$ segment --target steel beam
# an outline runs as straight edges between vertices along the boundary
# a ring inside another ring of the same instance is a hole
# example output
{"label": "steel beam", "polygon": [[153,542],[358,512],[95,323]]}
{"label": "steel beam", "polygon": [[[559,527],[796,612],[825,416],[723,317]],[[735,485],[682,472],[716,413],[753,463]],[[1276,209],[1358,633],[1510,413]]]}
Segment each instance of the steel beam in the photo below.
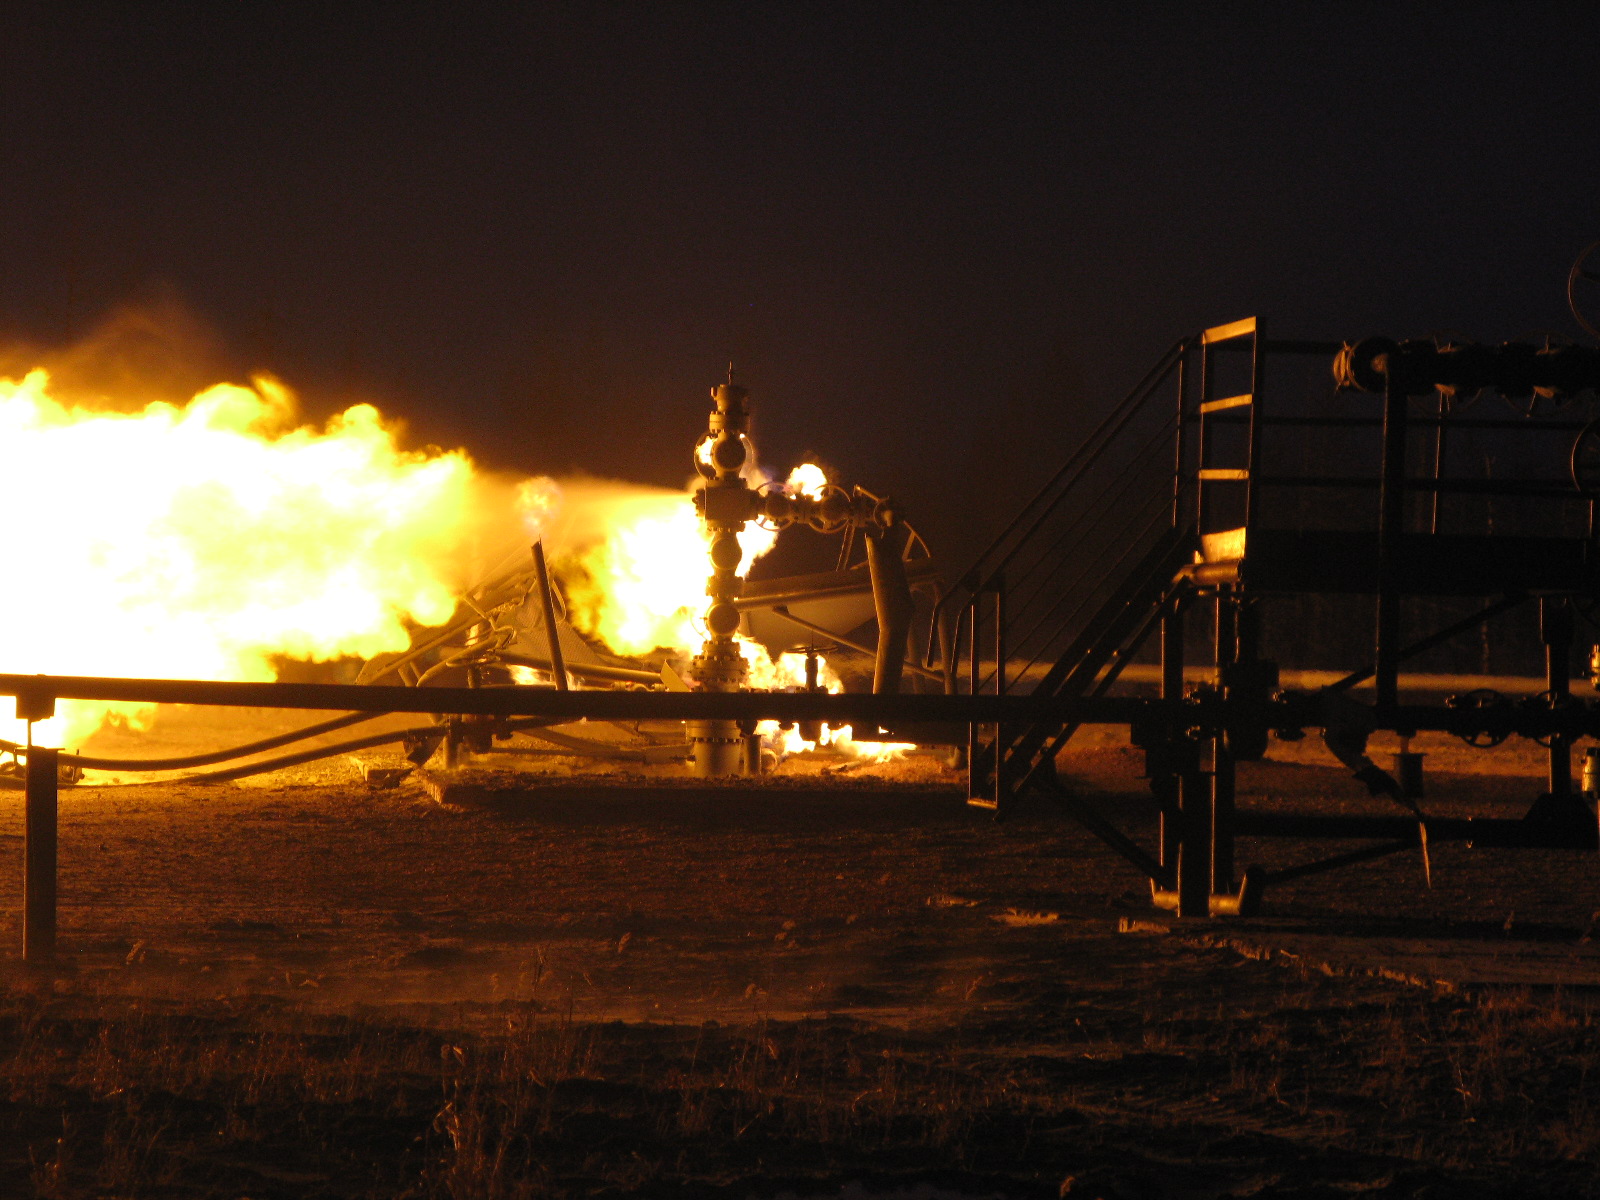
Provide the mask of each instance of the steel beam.
{"label": "steel beam", "polygon": [[29,964],[46,964],[54,959],[57,925],[58,771],[58,750],[31,746],[27,756],[25,786],[23,959]]}
{"label": "steel beam", "polygon": [[782,721],[817,720],[840,724],[876,721],[941,721],[1030,724],[1039,721],[1076,721],[1086,724],[1129,724],[1148,717],[1152,702],[1130,697],[1056,698],[1027,695],[970,695],[767,692],[708,693],[686,692],[559,691],[533,687],[447,688],[301,683],[257,683],[154,679],[0,674],[0,695],[20,696],[26,701],[45,698],[272,708],[466,714],[600,720],[630,719],[701,720],[775,719]]}
{"label": "steel beam", "polygon": [[[1183,728],[1220,727],[1228,717],[1226,700],[1174,700],[1120,696],[970,695],[773,692],[558,691],[534,687],[444,688],[275,682],[257,683],[187,680],[0,674],[0,696],[18,696],[20,707],[38,713],[56,699],[300,709],[538,717],[550,720],[819,720],[831,723],[947,722],[989,724],[1169,725]],[[1570,737],[1600,736],[1600,707],[1575,700],[1563,709],[1533,708],[1507,699],[1503,709],[1476,710],[1439,705],[1377,705],[1373,711],[1377,729],[1466,733],[1480,731],[1543,737],[1560,730]],[[1291,694],[1260,707],[1266,729],[1305,728],[1322,722],[1315,696]]]}

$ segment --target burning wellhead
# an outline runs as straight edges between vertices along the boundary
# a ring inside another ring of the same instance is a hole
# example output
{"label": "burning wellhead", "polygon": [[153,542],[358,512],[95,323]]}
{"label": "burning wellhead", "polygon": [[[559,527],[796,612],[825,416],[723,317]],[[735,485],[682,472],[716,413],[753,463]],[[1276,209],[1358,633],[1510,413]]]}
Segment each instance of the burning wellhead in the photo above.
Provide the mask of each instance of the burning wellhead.
{"label": "burning wellhead", "polygon": [[[511,478],[480,468],[464,450],[406,449],[398,426],[369,404],[357,404],[319,424],[303,420],[295,394],[272,376],[210,386],[184,402],[117,395],[85,398],[80,389],[57,389],[47,368],[34,368],[0,380],[0,429],[11,452],[0,495],[14,517],[9,550],[28,582],[0,598],[0,626],[7,630],[7,665],[12,672],[261,681],[273,679],[275,660],[371,659],[408,652],[420,631],[459,621],[478,583],[513,562],[525,566],[533,539],[547,543],[563,593],[564,622],[604,656],[634,660],[655,671],[665,661],[687,662],[703,642],[708,540],[689,488],[677,491],[590,479]],[[32,731],[39,743],[73,746],[110,718],[139,725],[150,715],[135,706],[73,701]],[[736,640],[753,687],[840,686],[824,663],[807,676],[804,654],[771,654],[743,636]],[[751,484],[805,497],[826,485],[809,464],[784,483],[761,474],[751,457]],[[739,533],[738,576],[775,544],[777,530],[754,523]],[[17,721],[0,734],[20,740],[25,728]]]}

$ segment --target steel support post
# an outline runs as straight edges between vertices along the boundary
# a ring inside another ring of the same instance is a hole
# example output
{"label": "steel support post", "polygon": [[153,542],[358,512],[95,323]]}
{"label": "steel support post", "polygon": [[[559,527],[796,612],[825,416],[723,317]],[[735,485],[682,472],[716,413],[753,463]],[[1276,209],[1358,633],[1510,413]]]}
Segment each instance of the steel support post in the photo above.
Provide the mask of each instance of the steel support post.
{"label": "steel support post", "polygon": [[1210,893],[1215,894],[1231,894],[1236,890],[1235,873],[1235,845],[1236,772],[1234,759],[1221,735],[1212,740],[1212,758],[1210,808]]}
{"label": "steel support post", "polygon": [[1262,489],[1257,484],[1263,447],[1262,408],[1266,366],[1266,347],[1262,325],[1257,321],[1251,342],[1251,401],[1249,409],[1247,466],[1245,510],[1243,523],[1247,548],[1250,535],[1256,523]]}
{"label": "steel support post", "polygon": [[1183,596],[1174,596],[1169,602],[1161,618],[1160,644],[1161,664],[1161,698],[1165,701],[1180,701],[1183,696],[1184,678],[1184,636],[1185,630]]}
{"label": "steel support post", "polygon": [[[1448,415],[1448,400],[1442,392],[1438,395],[1438,419],[1435,431],[1432,478],[1436,482],[1443,478],[1442,467],[1446,452],[1448,423],[1446,419]],[[1437,535],[1441,532],[1441,520],[1443,489],[1435,488],[1431,496],[1430,534]]]}
{"label": "steel support post", "polygon": [[[1183,694],[1185,607],[1181,597],[1173,597],[1161,618],[1161,697],[1163,701],[1181,701]],[[1160,863],[1170,873],[1176,870],[1179,854],[1181,820],[1174,808],[1175,795],[1164,798],[1159,820]]]}
{"label": "steel support post", "polygon": [[[1209,873],[1211,893],[1233,892],[1234,854],[1235,764],[1223,733],[1219,731],[1211,740],[1209,847]],[[1220,686],[1226,678],[1227,669],[1240,659],[1240,636],[1251,623],[1246,620],[1243,603],[1237,593],[1227,592],[1219,588],[1216,593],[1215,610],[1215,654],[1217,677]]]}
{"label": "steel support post", "polygon": [[1211,798],[1208,776],[1202,772],[1190,770],[1180,776],[1179,788],[1178,849],[1176,869],[1177,913],[1178,917],[1208,917],[1210,913],[1211,869]]}
{"label": "steel support post", "polygon": [[[1158,820],[1159,862],[1170,878],[1176,878],[1181,855],[1181,843],[1182,817],[1176,807],[1170,808],[1164,805],[1160,810]],[[1172,799],[1174,806],[1179,802],[1181,783],[1174,781]]]}
{"label": "steel support post", "polygon": [[552,680],[557,690],[568,691],[569,683],[554,610],[553,591],[547,566],[541,538],[531,545],[546,637],[546,642]]}
{"label": "steel support post", "polygon": [[1176,373],[1177,397],[1176,430],[1174,440],[1174,469],[1171,499],[1171,523],[1174,529],[1183,524],[1185,514],[1184,475],[1188,451],[1188,435],[1185,408],[1188,358],[1189,350],[1186,344],[1179,354]]}
{"label": "steel support post", "polygon": [[1383,449],[1380,485],[1378,535],[1378,594],[1376,608],[1374,666],[1377,705],[1381,707],[1398,704],[1401,542],[1404,534],[1407,421],[1408,398],[1393,369],[1387,372],[1383,419]]}
{"label": "steel support post", "polygon": [[58,750],[30,746],[27,757],[25,785],[25,806],[23,960],[32,964],[48,963],[54,959],[57,925],[58,770]]}
{"label": "steel support post", "polygon": [[[1541,632],[1545,647],[1547,689],[1551,695],[1552,707],[1561,704],[1570,694],[1569,661],[1574,629],[1572,612],[1569,601],[1562,597],[1545,596],[1540,599]],[[1572,796],[1571,741],[1565,734],[1555,733],[1550,737],[1548,770],[1549,790],[1552,797],[1567,798]]]}
{"label": "steel support post", "polygon": [[[949,608],[939,610],[936,616],[936,624],[944,694],[954,695],[959,693],[959,664],[957,660],[959,649],[959,616],[952,617]],[[808,685],[808,690],[816,689]]]}
{"label": "steel support post", "polygon": [[[995,696],[1006,695],[1007,652],[1005,630],[1004,577],[998,573],[992,579],[993,593],[995,672]],[[1009,798],[1006,773],[1007,736],[1005,727],[997,722],[995,729],[993,776],[993,800],[997,817],[1007,811]]]}
{"label": "steel support post", "polygon": [[[981,662],[979,644],[979,635],[982,592],[976,591],[967,610],[970,616],[968,645],[969,671],[968,695],[976,696],[979,692]],[[969,799],[976,799],[980,796],[977,773],[981,747],[980,726],[975,720],[968,725],[968,745],[967,762]],[[959,626],[956,638],[959,646]]]}

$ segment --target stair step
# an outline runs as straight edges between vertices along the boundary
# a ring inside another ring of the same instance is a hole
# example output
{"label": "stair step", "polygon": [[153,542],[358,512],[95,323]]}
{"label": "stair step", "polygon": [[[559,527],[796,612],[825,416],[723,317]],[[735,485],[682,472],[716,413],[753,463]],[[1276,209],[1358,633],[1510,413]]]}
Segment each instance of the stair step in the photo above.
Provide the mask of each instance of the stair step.
{"label": "stair step", "polygon": [[1203,344],[1213,344],[1255,334],[1257,325],[1256,318],[1250,317],[1205,330],[1200,339]]}

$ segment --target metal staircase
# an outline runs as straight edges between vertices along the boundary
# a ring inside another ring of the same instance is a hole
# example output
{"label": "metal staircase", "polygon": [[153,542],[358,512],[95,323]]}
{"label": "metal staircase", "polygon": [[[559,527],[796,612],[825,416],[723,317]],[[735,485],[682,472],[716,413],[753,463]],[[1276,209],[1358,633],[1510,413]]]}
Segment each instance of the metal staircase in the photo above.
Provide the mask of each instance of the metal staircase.
{"label": "metal staircase", "polygon": [[[1147,641],[1183,586],[1181,570],[1193,560],[1196,543],[1189,499],[1179,484],[1188,447],[1182,403],[1192,339],[1170,348],[1132,391],[1094,429],[1069,459],[940,600],[935,625],[942,630],[947,674],[959,692],[1063,697],[1101,695],[1115,683],[1123,668]],[[1053,757],[1077,727],[1043,724],[1024,727],[974,727],[969,745],[969,802],[1005,814],[1016,796],[1028,788],[1049,784]]]}
{"label": "metal staircase", "polygon": [[[1004,817],[1021,796],[1036,791],[1060,804],[1150,878],[1154,903],[1188,916],[1250,911],[1267,884],[1356,861],[1347,854],[1277,872],[1235,873],[1235,836],[1296,836],[1313,826],[1235,808],[1235,763],[1262,758],[1274,729],[1283,737],[1349,720],[1409,736],[1433,710],[1401,703],[1398,665],[1537,598],[1548,690],[1517,705],[1483,692],[1451,699],[1440,711],[1451,714],[1490,707],[1548,718],[1575,710],[1568,683],[1573,611],[1600,611],[1600,517],[1600,419],[1573,398],[1600,387],[1600,353],[1563,344],[1483,346],[1373,338],[1354,343],[1266,339],[1254,318],[1212,328],[1173,345],[941,599],[935,613],[947,679],[956,693],[1037,696],[1076,714],[1115,688],[1159,686],[1159,699],[1131,722],[1161,816],[1158,849],[1148,852],[1055,778],[1054,759],[1079,728],[1064,716],[970,727],[968,801]],[[1298,597],[1368,599],[1369,660],[1312,694],[1281,691],[1278,664],[1264,653],[1263,607]],[[1515,829],[1471,832],[1488,845],[1593,846],[1593,815],[1572,797],[1571,729],[1549,733],[1550,787]],[[1452,448],[1491,436],[1530,447],[1578,434],[1571,452],[1505,451],[1511,478]],[[1203,670],[1185,692],[1185,624],[1202,612],[1212,617]],[[1358,852],[1365,860],[1416,846],[1421,833],[1394,833],[1392,817],[1350,832],[1394,839]],[[1363,680],[1374,679],[1376,703],[1365,707],[1340,695]],[[1372,788],[1388,778],[1369,762],[1356,776]],[[1445,625],[1410,641],[1422,616]],[[1267,715],[1287,704],[1297,715],[1285,726]],[[1160,647],[1135,672],[1126,669],[1154,641]],[[1513,415],[1475,401],[1497,393]]]}
{"label": "metal staircase", "polygon": [[[1160,696],[1175,700],[1183,695],[1182,611],[1200,586],[1216,590],[1205,563],[1239,559],[1247,532],[1256,525],[1260,501],[1262,394],[1268,350],[1330,355],[1338,344],[1265,342],[1257,319],[1249,318],[1206,330],[1171,346],[939,602],[947,673],[961,692],[1077,698],[1105,695],[1158,631],[1161,643]],[[1056,794],[1052,760],[1078,729],[1074,723],[975,728],[969,743],[969,802],[1005,816],[1015,799],[1032,788]],[[1249,628],[1218,628],[1218,685],[1226,685],[1230,667],[1254,656]]]}

